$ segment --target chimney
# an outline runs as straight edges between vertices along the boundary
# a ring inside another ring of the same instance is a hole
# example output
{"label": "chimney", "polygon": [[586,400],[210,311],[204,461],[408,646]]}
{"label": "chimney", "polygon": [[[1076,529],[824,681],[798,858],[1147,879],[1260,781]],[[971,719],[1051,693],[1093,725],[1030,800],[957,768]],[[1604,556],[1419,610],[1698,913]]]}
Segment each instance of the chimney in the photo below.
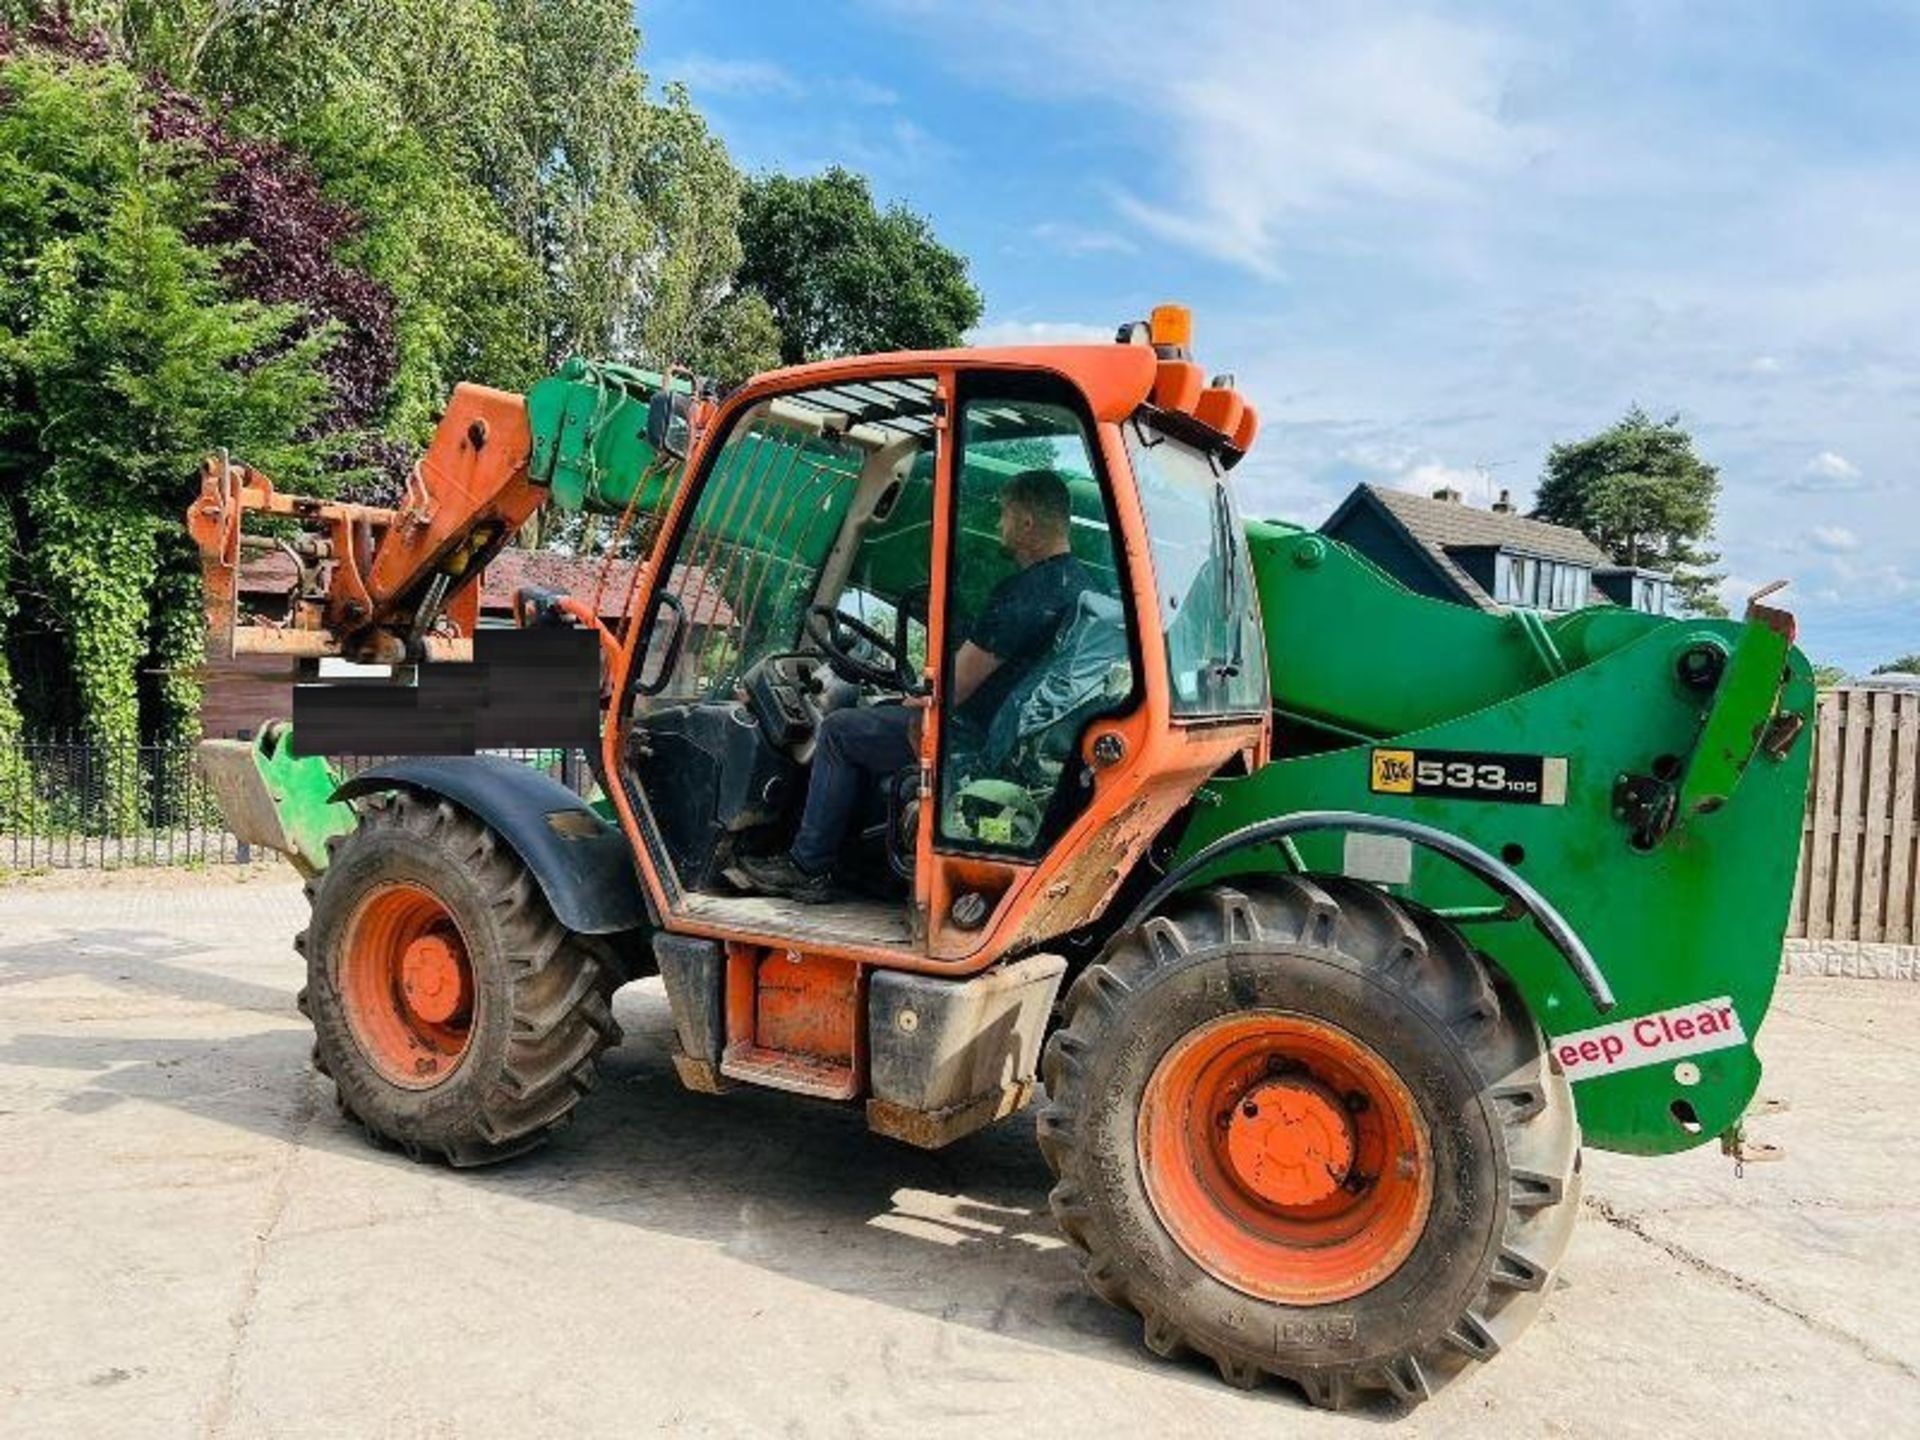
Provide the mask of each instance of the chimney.
{"label": "chimney", "polygon": [[1450,486],[1435,489],[1432,493],[1432,498],[1438,501],[1457,504],[1462,502],[1463,496],[1461,491]]}
{"label": "chimney", "polygon": [[1493,513],[1506,514],[1515,513],[1509,490],[1504,488],[1499,493],[1498,498],[1491,507]]}

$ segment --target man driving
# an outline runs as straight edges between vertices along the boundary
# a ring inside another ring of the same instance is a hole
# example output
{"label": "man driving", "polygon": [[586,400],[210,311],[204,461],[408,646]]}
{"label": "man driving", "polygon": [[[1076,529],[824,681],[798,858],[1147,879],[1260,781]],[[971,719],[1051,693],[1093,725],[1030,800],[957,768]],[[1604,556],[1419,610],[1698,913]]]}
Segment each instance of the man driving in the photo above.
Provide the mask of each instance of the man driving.
{"label": "man driving", "polygon": [[[1066,483],[1052,470],[1034,469],[1016,474],[999,492],[999,542],[1018,568],[994,588],[955,656],[949,671],[949,721],[968,732],[985,734],[999,708],[1047,652],[1093,578],[1070,551],[1070,499]],[[832,898],[831,870],[865,787],[917,762],[919,748],[919,711],[903,705],[854,706],[828,713],[819,723],[803,818],[787,855],[739,858],[734,868],[755,891],[814,903]]]}

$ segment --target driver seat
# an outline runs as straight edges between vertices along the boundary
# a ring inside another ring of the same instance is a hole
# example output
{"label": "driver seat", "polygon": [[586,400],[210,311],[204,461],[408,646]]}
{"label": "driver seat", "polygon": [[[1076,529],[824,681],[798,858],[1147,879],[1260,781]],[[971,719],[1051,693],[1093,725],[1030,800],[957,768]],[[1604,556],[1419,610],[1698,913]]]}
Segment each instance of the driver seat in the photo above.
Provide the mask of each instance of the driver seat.
{"label": "driver seat", "polygon": [[954,833],[995,840],[1025,850],[1040,836],[1075,744],[1088,721],[1124,700],[1133,690],[1133,668],[1121,600],[1091,589],[1080,594],[1075,613],[1056,638],[1047,659],[1022,678],[995,715],[980,751],[964,764],[965,779],[948,800],[947,828]]}
{"label": "driver seat", "polygon": [[1085,721],[1122,699],[1132,690],[1133,675],[1121,601],[1098,591],[1090,590],[1081,593],[1076,612],[1056,639],[1047,660],[1022,678],[993,720],[981,758],[987,771],[1029,786],[1051,790],[1060,777]]}

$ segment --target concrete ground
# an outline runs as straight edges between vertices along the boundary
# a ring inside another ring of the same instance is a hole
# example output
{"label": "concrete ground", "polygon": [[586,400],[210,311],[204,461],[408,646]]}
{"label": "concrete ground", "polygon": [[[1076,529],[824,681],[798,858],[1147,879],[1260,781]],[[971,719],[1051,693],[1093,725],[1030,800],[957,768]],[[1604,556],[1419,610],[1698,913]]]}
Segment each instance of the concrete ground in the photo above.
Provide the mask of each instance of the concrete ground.
{"label": "concrete ground", "polygon": [[[628,1037],[574,1126],[545,1152],[496,1171],[458,1174],[373,1149],[337,1118],[328,1084],[310,1074],[289,938],[304,918],[299,886],[272,875],[248,883],[0,889],[0,1435],[13,1436],[277,1435],[434,1437],[632,1434],[857,1436],[1373,1434],[1386,1417],[1314,1413],[1285,1387],[1241,1394],[1198,1367],[1159,1362],[1137,1343],[1138,1324],[1088,1296],[1051,1224],[1028,1116],[931,1156],[868,1135],[858,1114],[776,1095],[683,1093],[663,1055],[669,1024],[658,990],[642,984],[619,997]],[[1906,1105],[1920,1075],[1920,987],[1789,978],[1763,1037],[1771,1092],[1791,1098],[1792,1111],[1764,1124],[1790,1155],[1739,1180],[1717,1152],[1649,1163],[1590,1153],[1588,1209],[1547,1312],[1511,1352],[1394,1427],[1403,1435],[1911,1435],[1920,1398],[1920,1158],[1906,1132]]]}

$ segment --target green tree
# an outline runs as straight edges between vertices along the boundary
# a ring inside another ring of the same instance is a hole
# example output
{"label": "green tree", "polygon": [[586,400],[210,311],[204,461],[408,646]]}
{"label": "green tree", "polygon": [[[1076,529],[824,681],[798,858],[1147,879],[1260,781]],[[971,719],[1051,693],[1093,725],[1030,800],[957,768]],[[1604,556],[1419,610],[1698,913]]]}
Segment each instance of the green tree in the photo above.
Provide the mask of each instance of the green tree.
{"label": "green tree", "polygon": [[[199,658],[198,596],[162,585],[190,564],[178,534],[199,459],[216,437],[298,484],[315,479],[317,438],[303,432],[326,395],[323,333],[292,339],[298,311],[231,299],[221,280],[221,253],[188,239],[205,218],[212,176],[190,151],[149,140],[137,82],[125,68],[15,57],[0,67],[0,490],[14,536],[8,605],[28,602],[35,626],[60,636],[72,684],[75,716],[91,740],[120,750],[153,731],[190,732],[196,707],[191,692],[162,680],[155,715],[140,714],[140,673],[149,666],[188,668]],[[122,812],[133,800],[129,775],[108,798]]]}
{"label": "green tree", "polygon": [[1812,677],[1817,688],[1822,689],[1830,689],[1843,683],[1850,677],[1844,667],[1830,664],[1817,664],[1812,667]]}
{"label": "green tree", "polygon": [[969,279],[965,259],[936,240],[928,220],[900,206],[878,210],[865,178],[836,167],[817,177],[763,176],[748,182],[739,230],[745,254],[738,282],[765,297],[781,336],[781,359],[788,364],[841,354],[955,346],[981,314],[982,298]]}
{"label": "green tree", "polygon": [[[399,361],[390,428],[416,442],[452,380],[465,378],[517,389],[572,353],[687,364],[736,378],[773,362],[778,354],[765,305],[735,290],[741,181],[723,146],[678,88],[655,97],[639,64],[641,42],[628,0],[283,0],[265,5],[213,0],[80,0],[79,10],[162,75],[233,104],[237,120],[307,153],[329,191],[366,217],[363,263],[396,294]],[[45,0],[0,0],[0,5],[45,11]]]}
{"label": "green tree", "polygon": [[1701,547],[1712,538],[1720,482],[1718,469],[1702,460],[1676,415],[1657,422],[1635,405],[1620,422],[1590,438],[1553,447],[1549,452],[1533,515],[1537,518],[1579,529],[1620,564],[1672,572],[1679,595],[1690,610],[1708,615],[1726,613],[1715,592],[1721,576],[1709,570],[1720,556]]}
{"label": "green tree", "polygon": [[1893,674],[1913,674],[1920,675],[1920,653],[1903,655],[1875,667],[1872,673],[1876,675]]}
{"label": "green tree", "polygon": [[536,302],[541,280],[536,263],[505,225],[491,197],[438,158],[420,134],[374,108],[337,97],[312,107],[282,138],[305,157],[329,194],[362,216],[361,232],[344,246],[340,257],[385,285],[394,295],[395,370],[383,422],[386,433],[413,446],[425,445],[454,384],[468,379],[507,389],[525,389],[544,373],[546,360]]}

